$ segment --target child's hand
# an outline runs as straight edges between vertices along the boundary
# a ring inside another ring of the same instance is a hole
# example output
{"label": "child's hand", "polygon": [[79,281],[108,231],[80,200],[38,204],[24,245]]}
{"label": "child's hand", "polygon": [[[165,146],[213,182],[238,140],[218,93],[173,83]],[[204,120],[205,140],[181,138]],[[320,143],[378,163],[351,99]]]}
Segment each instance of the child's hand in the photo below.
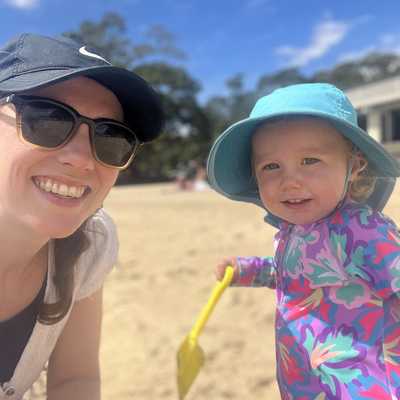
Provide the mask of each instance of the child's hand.
{"label": "child's hand", "polygon": [[232,257],[230,258],[225,258],[216,266],[215,271],[216,278],[221,281],[224,277],[225,271],[228,266],[232,266],[234,269],[234,274],[231,283],[235,283],[239,276],[239,268],[236,257]]}

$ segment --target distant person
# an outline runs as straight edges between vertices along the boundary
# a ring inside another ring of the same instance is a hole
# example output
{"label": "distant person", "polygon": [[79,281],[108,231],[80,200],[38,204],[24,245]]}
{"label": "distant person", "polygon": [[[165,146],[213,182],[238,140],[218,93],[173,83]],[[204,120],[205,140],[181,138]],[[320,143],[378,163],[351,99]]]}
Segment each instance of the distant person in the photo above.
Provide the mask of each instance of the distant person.
{"label": "distant person", "polygon": [[207,182],[207,177],[206,168],[201,164],[199,164],[197,168],[193,183],[193,190],[196,191],[202,191],[206,190],[210,187],[209,186]]}
{"label": "distant person", "polygon": [[196,175],[197,166],[197,162],[194,160],[190,160],[187,164],[187,165],[180,164],[175,178],[175,181],[178,187],[178,189],[183,190],[192,190],[193,188],[193,181]]}
{"label": "distant person", "polygon": [[228,264],[234,265],[234,286],[265,286],[277,290],[276,328],[277,376],[282,398],[286,400],[311,399],[400,399],[400,235],[395,223],[381,213],[393,189],[395,179],[400,173],[399,163],[357,125],[357,115],[345,94],[332,85],[315,83],[287,86],[259,99],[248,118],[232,126],[219,136],[211,150],[208,163],[209,183],[215,190],[228,198],[257,204],[267,211],[266,221],[278,228],[275,257],[233,257],[223,260],[215,269],[219,280]]}
{"label": "distant person", "polygon": [[0,49],[0,194],[1,253],[0,278],[0,398],[20,400],[36,380],[47,363],[47,400],[100,400],[99,346],[102,314],[102,287],[104,279],[117,260],[118,242],[114,223],[101,206],[121,171],[130,164],[142,143],[150,141],[159,135],[163,119],[158,96],[145,81],[130,71],[113,66],[91,49],[65,38],[53,38],[32,34],[23,34],[13,39]]}
{"label": "distant person", "polygon": [[175,178],[175,182],[180,190],[196,191],[203,191],[207,189],[208,185],[206,181],[206,170],[203,164],[195,160],[190,160],[185,168],[183,165],[179,168]]}
{"label": "distant person", "polygon": [[186,170],[185,178],[189,181],[193,181],[196,177],[197,171],[199,167],[199,163],[195,160],[190,160],[188,163]]}

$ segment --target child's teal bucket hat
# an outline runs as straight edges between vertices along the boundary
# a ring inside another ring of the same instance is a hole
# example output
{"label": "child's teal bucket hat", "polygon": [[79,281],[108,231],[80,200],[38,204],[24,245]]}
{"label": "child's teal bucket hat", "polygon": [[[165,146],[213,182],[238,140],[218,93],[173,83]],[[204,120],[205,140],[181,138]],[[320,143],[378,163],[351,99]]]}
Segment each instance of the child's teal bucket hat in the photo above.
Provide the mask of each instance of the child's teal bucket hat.
{"label": "child's teal bucket hat", "polygon": [[357,114],[351,103],[342,91],[330,84],[318,83],[292,85],[278,89],[258,100],[251,112],[249,117],[232,125],[218,137],[211,149],[207,165],[207,172],[210,185],[218,192],[233,200],[251,202],[263,207],[252,172],[251,161],[251,138],[257,127],[267,121],[284,117],[308,116],[321,118],[332,125],[361,151],[367,159],[371,168],[378,178],[374,191],[366,202],[374,209],[382,210],[394,189],[395,177],[400,176],[400,165],[397,160],[388,153],[383,146],[372,138],[358,126]]}

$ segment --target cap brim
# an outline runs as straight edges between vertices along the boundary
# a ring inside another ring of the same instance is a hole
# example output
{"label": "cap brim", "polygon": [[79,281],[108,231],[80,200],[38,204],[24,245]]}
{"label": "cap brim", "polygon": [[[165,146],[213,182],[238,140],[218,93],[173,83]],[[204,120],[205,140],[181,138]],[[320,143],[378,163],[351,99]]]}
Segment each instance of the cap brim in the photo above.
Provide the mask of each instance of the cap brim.
{"label": "cap brim", "polygon": [[388,177],[386,187],[383,182],[376,186],[375,191],[367,202],[376,209],[382,209],[386,203],[393,189],[395,179],[390,177],[400,176],[400,167],[397,161],[377,142],[361,129],[332,116],[316,112],[302,112],[296,109],[296,112],[288,112],[257,118],[247,118],[233,125],[218,137],[211,149],[207,164],[207,171],[210,184],[216,191],[233,200],[251,202],[263,207],[257,188],[255,178],[252,173],[251,160],[251,138],[257,126],[269,120],[292,116],[308,116],[321,118],[329,122],[340,132],[357,146],[367,158],[376,175],[382,177]]}
{"label": "cap brim", "polygon": [[120,102],[124,112],[125,121],[131,128],[142,142],[147,142],[156,138],[161,132],[164,121],[164,117],[159,96],[146,81],[134,73],[125,69],[113,66],[95,66],[78,69],[72,69],[42,70],[19,75],[4,81],[0,83],[0,93],[4,94],[25,92],[54,84],[64,80],[79,76],[85,76],[95,80],[109,89],[115,94]]}

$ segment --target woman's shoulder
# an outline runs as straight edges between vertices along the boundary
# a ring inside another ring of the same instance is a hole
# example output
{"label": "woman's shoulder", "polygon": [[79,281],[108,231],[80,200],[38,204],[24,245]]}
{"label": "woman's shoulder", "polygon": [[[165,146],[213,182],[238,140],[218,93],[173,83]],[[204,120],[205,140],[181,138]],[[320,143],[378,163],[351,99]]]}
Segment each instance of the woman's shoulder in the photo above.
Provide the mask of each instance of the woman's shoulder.
{"label": "woman's shoulder", "polygon": [[107,212],[101,209],[86,222],[84,229],[89,242],[88,247],[82,254],[79,259],[76,266],[75,272],[76,280],[75,278],[78,299],[89,295],[101,286],[106,276],[117,262],[119,244],[116,227],[114,222]]}
{"label": "woman's shoulder", "polygon": [[92,216],[87,220],[83,230],[87,236],[89,242],[87,250],[83,254],[93,262],[95,258],[102,258],[114,255],[118,250],[118,239],[117,230],[114,222],[110,215],[103,209],[100,209]]}
{"label": "woman's shoulder", "polygon": [[88,219],[83,230],[91,237],[94,236],[94,237],[98,236],[109,237],[116,236],[116,229],[115,224],[113,220],[109,214],[102,208],[98,210],[95,214]]}

